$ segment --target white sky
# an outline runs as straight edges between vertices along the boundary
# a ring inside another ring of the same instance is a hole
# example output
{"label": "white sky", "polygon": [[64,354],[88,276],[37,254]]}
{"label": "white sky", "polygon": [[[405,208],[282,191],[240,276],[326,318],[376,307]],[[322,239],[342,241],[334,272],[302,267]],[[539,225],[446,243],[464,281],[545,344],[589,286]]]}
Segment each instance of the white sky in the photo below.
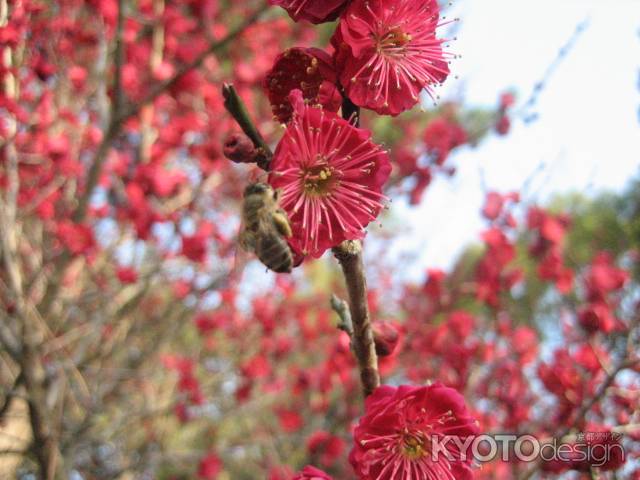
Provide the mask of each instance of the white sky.
{"label": "white sky", "polygon": [[[549,81],[536,106],[539,119],[529,126],[517,120],[509,137],[491,137],[477,149],[464,149],[450,159],[459,169],[452,179],[438,177],[424,196],[421,206],[408,210],[396,203],[396,210],[408,217],[408,223],[415,226],[415,234],[401,244],[403,250],[421,249],[421,257],[414,267],[414,275],[421,275],[426,267],[448,267],[464,246],[478,238],[478,233],[485,225],[479,214],[483,203],[482,176],[488,189],[503,192],[520,188],[542,163],[546,167],[534,177],[529,196],[544,199],[557,192],[579,191],[593,193],[603,189],[621,189],[640,167],[639,79],[640,61],[640,0],[459,0],[452,8],[463,21],[451,50],[463,55],[453,66],[460,79],[449,82],[448,92],[451,96],[462,90],[469,104],[494,106],[500,92],[513,87],[519,94],[518,101],[524,102],[537,82],[582,20],[589,17],[589,26]],[[447,98],[447,89],[441,97]]]}

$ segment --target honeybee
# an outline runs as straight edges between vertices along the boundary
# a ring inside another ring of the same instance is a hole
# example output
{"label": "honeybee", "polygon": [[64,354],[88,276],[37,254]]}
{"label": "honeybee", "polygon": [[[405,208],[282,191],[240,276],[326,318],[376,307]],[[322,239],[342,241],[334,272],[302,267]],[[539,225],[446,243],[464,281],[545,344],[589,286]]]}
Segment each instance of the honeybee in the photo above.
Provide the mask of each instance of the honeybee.
{"label": "honeybee", "polygon": [[291,273],[293,266],[293,255],[290,248],[285,239],[291,236],[292,232],[286,212],[279,207],[279,190],[274,190],[270,185],[263,183],[252,183],[245,188],[242,213],[243,227],[239,239],[240,245],[244,250],[254,252],[262,263],[268,268],[279,273]]}

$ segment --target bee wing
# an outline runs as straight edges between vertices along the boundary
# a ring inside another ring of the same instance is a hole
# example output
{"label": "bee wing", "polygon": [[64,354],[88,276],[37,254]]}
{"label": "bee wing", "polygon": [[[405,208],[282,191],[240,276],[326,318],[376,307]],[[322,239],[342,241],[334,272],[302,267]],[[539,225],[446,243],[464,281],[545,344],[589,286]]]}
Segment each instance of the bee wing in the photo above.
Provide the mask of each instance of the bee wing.
{"label": "bee wing", "polygon": [[255,236],[247,231],[243,229],[241,229],[237,236],[237,247],[246,252],[251,252],[255,250]]}
{"label": "bee wing", "polygon": [[247,265],[252,258],[250,252],[253,252],[255,245],[255,238],[245,228],[244,222],[242,220],[235,238],[236,238],[233,257],[233,263],[229,274],[230,278],[235,279],[239,278],[242,274],[246,265]]}

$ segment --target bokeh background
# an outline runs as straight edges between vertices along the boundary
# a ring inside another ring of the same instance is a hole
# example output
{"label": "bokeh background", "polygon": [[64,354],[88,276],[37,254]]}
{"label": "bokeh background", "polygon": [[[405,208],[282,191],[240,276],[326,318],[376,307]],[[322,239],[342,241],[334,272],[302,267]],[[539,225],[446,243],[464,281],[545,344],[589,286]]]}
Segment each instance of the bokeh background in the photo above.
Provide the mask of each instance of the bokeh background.
{"label": "bokeh background", "polygon": [[[1,99],[0,106],[0,478],[93,480],[114,479],[288,480],[310,463],[341,480],[354,478],[348,462],[352,428],[364,409],[356,364],[331,296],[347,298],[340,268],[329,251],[320,260],[307,260],[290,275],[275,275],[238,248],[242,192],[247,184],[266,177],[255,165],[234,163],[223,157],[223,143],[239,129],[223,105],[222,84],[233,83],[267,142],[275,147],[284,130],[274,120],[261,83],[280,53],[294,45],[327,48],[336,24],[295,24],[284,12],[261,1],[191,0],[0,0]],[[461,19],[440,29],[450,51],[459,55],[435,102],[426,96],[421,107],[391,120],[364,111],[361,123],[389,150],[394,169],[386,191],[391,202],[364,240],[370,311],[375,322],[383,381],[391,385],[440,382],[459,390],[483,431],[530,433],[542,438],[588,431],[621,434],[628,461],[612,458],[604,465],[488,462],[475,470],[477,479],[640,479],[640,385],[638,359],[640,208],[639,136],[640,2],[635,0],[458,0],[442,6],[444,16]]]}

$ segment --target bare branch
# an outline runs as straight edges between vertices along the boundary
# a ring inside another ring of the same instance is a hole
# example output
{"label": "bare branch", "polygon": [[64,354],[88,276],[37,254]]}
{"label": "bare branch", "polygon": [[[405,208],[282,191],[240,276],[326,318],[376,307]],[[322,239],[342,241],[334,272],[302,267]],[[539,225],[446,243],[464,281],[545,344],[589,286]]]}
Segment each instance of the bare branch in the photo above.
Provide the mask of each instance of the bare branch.
{"label": "bare branch", "polygon": [[560,49],[554,60],[549,64],[542,77],[535,85],[528,99],[518,113],[524,116],[524,123],[531,123],[537,119],[537,114],[531,111],[536,104],[540,95],[541,94],[550,78],[555,72],[569,53],[574,47],[580,37],[588,27],[590,22],[589,18],[584,18],[576,27],[573,33],[569,39]]}
{"label": "bare branch", "polygon": [[366,281],[362,253],[362,246],[360,241],[345,241],[338,247],[334,248],[334,254],[342,268],[349,296],[350,315],[353,323],[352,345],[358,362],[364,395],[368,396],[381,384],[378,369],[378,362],[368,306]]}
{"label": "bare branch", "polygon": [[[579,427],[584,421],[586,416],[596,404],[600,402],[605,397],[608,390],[612,385],[620,372],[635,365],[640,362],[640,359],[628,359],[626,353],[623,358],[613,370],[611,370],[594,394],[584,402],[578,411],[572,424],[564,428],[555,438],[562,439],[566,437],[571,431]],[[521,480],[528,480],[537,472],[540,467],[540,462],[536,462],[530,469],[526,471],[518,478]]]}

